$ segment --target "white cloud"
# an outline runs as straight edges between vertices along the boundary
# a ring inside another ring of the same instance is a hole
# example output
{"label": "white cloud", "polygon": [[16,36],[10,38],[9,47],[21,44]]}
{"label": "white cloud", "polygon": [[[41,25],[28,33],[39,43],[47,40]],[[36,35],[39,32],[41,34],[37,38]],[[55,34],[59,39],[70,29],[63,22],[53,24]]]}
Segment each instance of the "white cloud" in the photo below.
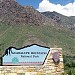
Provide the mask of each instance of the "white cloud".
{"label": "white cloud", "polygon": [[63,6],[59,4],[57,4],[57,5],[50,2],[48,1],[50,0],[43,0],[39,5],[39,7],[37,9],[38,11],[43,12],[48,11],[52,12],[55,11],[66,16],[75,16],[75,12],[74,14],[75,8],[75,1],[74,3],[70,3]]}

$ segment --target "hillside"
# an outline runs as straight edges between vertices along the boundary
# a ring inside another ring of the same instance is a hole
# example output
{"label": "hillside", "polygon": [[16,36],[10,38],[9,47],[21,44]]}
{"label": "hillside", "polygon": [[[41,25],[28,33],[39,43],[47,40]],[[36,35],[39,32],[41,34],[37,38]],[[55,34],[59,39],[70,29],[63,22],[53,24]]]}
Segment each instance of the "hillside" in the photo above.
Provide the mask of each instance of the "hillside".
{"label": "hillside", "polygon": [[50,25],[45,26],[47,25],[43,26],[31,25],[31,26],[27,24],[28,25],[9,25],[2,23],[0,23],[0,51],[1,49],[0,54],[1,56],[2,54],[6,48],[8,48],[10,46],[14,46],[19,48],[25,46],[25,45],[34,43],[44,45],[50,47],[61,47],[63,48],[63,52],[65,52],[62,54],[67,55],[74,56],[75,52],[75,46],[74,48],[75,44],[75,39],[74,35],[75,33],[69,30],[61,29],[57,29],[49,24]]}
{"label": "hillside", "polygon": [[55,12],[42,12],[42,14],[49,18],[54,20],[54,21],[58,23],[58,26],[65,27],[69,28],[70,30],[75,31],[75,17],[74,16],[68,17],[60,14],[54,11]]}

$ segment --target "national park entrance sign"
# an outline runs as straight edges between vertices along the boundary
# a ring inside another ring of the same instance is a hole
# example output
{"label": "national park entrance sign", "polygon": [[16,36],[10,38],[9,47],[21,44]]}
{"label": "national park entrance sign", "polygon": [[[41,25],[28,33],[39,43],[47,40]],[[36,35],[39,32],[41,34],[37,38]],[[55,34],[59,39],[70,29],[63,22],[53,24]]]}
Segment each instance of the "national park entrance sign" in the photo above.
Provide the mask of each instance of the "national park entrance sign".
{"label": "national park entrance sign", "polygon": [[17,49],[13,47],[6,49],[5,54],[3,57],[3,61],[2,64],[5,65],[40,65],[44,64],[44,63],[49,51],[50,51],[49,48],[42,47],[37,45],[33,45],[19,49]]}
{"label": "national park entrance sign", "polygon": [[[42,46],[35,44],[31,45],[29,45],[25,47],[21,48],[18,49],[14,47],[10,47],[7,49],[6,50],[2,58],[2,63],[3,67],[2,68],[4,69],[3,72],[1,71],[0,73],[0,75],[6,75],[6,74],[8,75],[61,75],[64,71],[63,61],[62,52],[62,48],[50,48]],[[10,70],[10,73],[6,72],[9,70]],[[4,72],[5,74],[1,74],[2,72],[3,73]]]}

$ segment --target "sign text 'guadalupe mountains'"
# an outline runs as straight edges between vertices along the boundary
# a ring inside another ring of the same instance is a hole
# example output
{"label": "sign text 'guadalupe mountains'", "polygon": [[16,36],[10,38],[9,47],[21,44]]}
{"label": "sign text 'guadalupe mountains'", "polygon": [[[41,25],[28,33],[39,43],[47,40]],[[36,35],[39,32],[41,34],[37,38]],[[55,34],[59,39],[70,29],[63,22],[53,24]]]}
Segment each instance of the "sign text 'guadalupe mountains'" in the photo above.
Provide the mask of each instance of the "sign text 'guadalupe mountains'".
{"label": "sign text 'guadalupe mountains'", "polygon": [[18,49],[13,47],[8,47],[10,48],[6,49],[4,56],[2,58],[2,65],[42,65],[44,62],[48,54],[49,50],[49,48],[42,47],[37,45],[30,45],[32,46],[28,46],[23,48]]}

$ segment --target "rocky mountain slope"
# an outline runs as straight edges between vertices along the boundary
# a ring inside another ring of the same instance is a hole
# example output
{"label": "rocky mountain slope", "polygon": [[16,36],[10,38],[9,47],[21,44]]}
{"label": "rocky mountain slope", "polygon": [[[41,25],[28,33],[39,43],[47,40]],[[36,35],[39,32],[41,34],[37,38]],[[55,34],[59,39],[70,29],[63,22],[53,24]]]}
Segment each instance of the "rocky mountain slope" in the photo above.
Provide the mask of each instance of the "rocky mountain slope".
{"label": "rocky mountain slope", "polygon": [[26,6],[24,7],[20,5],[15,1],[17,0],[0,0],[0,22],[4,22],[10,24],[36,24],[34,25],[44,24],[49,22],[52,20],[50,20],[46,17],[43,15],[39,13],[41,12],[39,12],[34,9],[32,8],[34,7]]}
{"label": "rocky mountain slope", "polygon": [[55,12],[43,12],[42,14],[49,18],[54,20],[54,21],[58,23],[58,25],[62,27],[66,27],[74,31],[75,31],[75,17],[72,16],[70,17],[65,16],[58,13],[54,11]]}

